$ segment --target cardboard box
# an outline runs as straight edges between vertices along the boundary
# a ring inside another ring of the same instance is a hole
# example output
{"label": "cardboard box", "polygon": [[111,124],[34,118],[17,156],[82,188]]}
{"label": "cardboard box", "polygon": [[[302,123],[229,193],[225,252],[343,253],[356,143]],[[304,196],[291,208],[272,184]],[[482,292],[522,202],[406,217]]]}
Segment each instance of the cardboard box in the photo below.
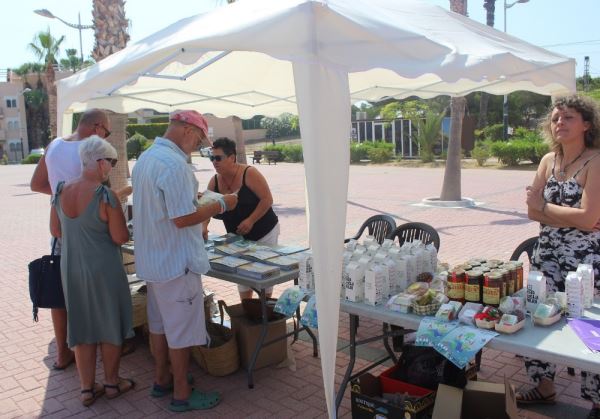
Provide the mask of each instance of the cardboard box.
{"label": "cardboard box", "polygon": [[[416,386],[384,376],[385,372],[381,376],[377,377],[367,373],[352,382],[351,393],[352,419],[381,419],[390,418],[421,419],[428,418],[431,412],[431,408],[435,399],[435,392],[421,387]],[[404,407],[391,404],[380,398],[383,393],[398,393],[402,394],[407,393],[411,396],[416,397],[416,400],[406,402]]]}
{"label": "cardboard box", "polygon": [[464,390],[440,384],[436,396],[432,419],[468,419],[475,418],[498,419],[517,419],[518,417],[515,395],[512,387],[506,378],[503,384],[478,381],[469,381]]}
{"label": "cardboard box", "polygon": [[[236,305],[227,306],[226,310],[231,319],[232,330],[235,332],[240,356],[240,362],[243,368],[247,370],[261,332],[262,325],[247,318],[241,303]],[[287,358],[287,339],[283,339],[264,347],[260,351],[254,369],[259,369],[271,365],[278,364]],[[268,323],[267,335],[264,342],[268,342],[287,333],[286,322],[286,318],[282,318]]]}

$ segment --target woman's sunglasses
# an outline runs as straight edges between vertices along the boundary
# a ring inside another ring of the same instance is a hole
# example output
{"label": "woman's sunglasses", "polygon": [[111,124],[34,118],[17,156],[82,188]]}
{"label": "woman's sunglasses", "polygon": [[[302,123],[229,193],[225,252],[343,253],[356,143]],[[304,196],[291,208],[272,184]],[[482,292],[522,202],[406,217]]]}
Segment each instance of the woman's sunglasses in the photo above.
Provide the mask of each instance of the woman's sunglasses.
{"label": "woman's sunglasses", "polygon": [[105,158],[101,159],[96,160],[98,161],[105,160],[109,162],[113,168],[115,167],[118,161],[117,159],[108,158]]}
{"label": "woman's sunglasses", "polygon": [[219,162],[229,156],[217,155],[210,155],[209,158],[211,162],[215,161]]}

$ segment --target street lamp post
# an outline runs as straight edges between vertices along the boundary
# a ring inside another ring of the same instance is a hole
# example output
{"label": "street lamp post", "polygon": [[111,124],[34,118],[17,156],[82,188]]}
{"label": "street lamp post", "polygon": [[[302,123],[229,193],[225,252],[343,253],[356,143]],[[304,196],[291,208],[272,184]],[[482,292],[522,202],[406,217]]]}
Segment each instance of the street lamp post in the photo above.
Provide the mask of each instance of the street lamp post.
{"label": "street lamp post", "polygon": [[[505,94],[503,100],[503,140],[508,140],[508,96],[509,95]],[[507,9],[512,7],[519,3],[526,3],[530,0],[517,0],[511,3],[507,3],[507,0],[504,0],[504,33],[508,32],[507,31]]]}
{"label": "street lamp post", "polygon": [[94,29],[94,25],[82,25],[81,22],[80,13],[78,13],[78,24],[74,24],[67,22],[59,17],[52,14],[49,10],[45,9],[34,10],[34,13],[51,19],[55,18],[68,26],[79,30],[79,35],[80,51],[80,55],[82,66],[84,60],[82,44],[82,29]]}

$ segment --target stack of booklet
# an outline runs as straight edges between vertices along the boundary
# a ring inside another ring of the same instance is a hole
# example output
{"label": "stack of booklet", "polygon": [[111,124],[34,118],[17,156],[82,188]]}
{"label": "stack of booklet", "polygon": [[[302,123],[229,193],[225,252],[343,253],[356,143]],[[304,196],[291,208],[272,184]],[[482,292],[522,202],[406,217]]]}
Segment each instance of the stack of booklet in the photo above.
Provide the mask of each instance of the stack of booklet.
{"label": "stack of booklet", "polygon": [[281,255],[288,255],[304,251],[307,248],[303,247],[294,245],[274,245],[273,247],[272,245],[272,250],[280,254]]}
{"label": "stack of booklet", "polygon": [[216,246],[217,246],[243,240],[243,237],[234,233],[227,233],[227,234],[220,236],[212,238]]}
{"label": "stack of booklet", "polygon": [[226,257],[217,258],[210,261],[211,267],[216,270],[227,272],[237,272],[240,266],[248,263],[248,261],[236,257],[230,256],[224,256]]}
{"label": "stack of booklet", "polygon": [[266,260],[266,263],[278,266],[281,270],[288,271],[299,269],[299,260],[295,258],[288,256],[277,256]]}
{"label": "stack of booklet", "polygon": [[265,279],[273,277],[279,275],[280,271],[281,270],[277,267],[258,262],[248,263],[238,267],[237,273],[241,275],[257,279]]}
{"label": "stack of booklet", "polygon": [[215,246],[214,249],[215,252],[227,256],[238,255],[248,250],[248,242],[236,242]]}
{"label": "stack of booklet", "polygon": [[260,262],[264,262],[268,259],[274,258],[279,256],[279,254],[270,250],[251,250],[239,255],[242,258],[247,259],[253,261]]}

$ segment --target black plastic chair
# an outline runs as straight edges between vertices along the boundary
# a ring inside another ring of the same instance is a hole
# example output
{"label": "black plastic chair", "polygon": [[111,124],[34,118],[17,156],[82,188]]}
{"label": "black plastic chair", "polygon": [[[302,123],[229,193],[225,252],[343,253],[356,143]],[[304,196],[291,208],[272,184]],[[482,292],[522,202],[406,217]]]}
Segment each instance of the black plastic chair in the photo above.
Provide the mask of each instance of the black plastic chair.
{"label": "black plastic chair", "polygon": [[511,261],[518,261],[523,252],[527,254],[529,262],[531,263],[531,259],[533,254],[534,247],[538,240],[538,236],[535,236],[528,239],[519,244],[513,253],[510,258]]}
{"label": "black plastic chair", "polygon": [[420,240],[425,244],[433,243],[436,249],[439,251],[440,245],[440,237],[436,230],[428,224],[416,222],[409,222],[411,223],[406,223],[399,226],[394,230],[390,237],[392,239],[398,238],[399,245],[401,246],[406,242],[411,242],[416,240]]}
{"label": "black plastic chair", "polygon": [[369,235],[374,236],[378,243],[382,244],[385,238],[391,238],[390,236],[396,227],[395,220],[391,216],[380,214],[369,217],[361,226],[355,236],[345,239],[343,243],[346,243],[352,239],[357,240],[361,237],[366,228]]}

